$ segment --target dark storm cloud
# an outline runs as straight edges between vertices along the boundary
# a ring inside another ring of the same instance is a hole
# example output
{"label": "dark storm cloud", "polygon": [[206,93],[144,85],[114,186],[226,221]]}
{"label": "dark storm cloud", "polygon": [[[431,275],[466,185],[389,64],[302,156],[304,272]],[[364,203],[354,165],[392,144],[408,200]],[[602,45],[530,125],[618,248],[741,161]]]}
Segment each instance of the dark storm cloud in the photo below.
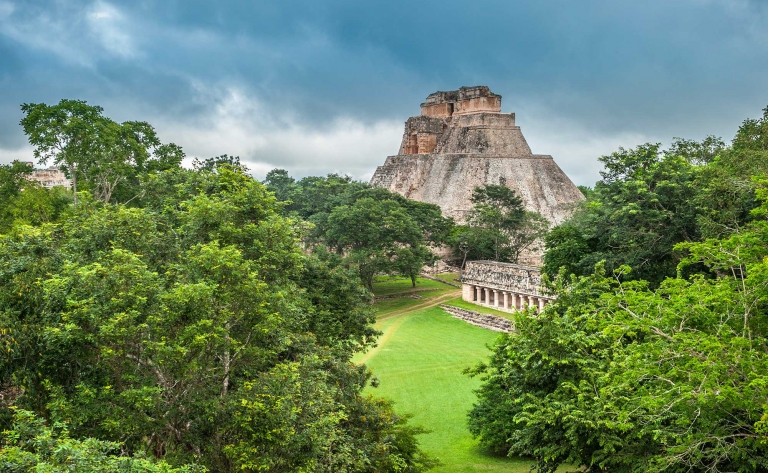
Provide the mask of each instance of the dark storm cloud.
{"label": "dark storm cloud", "polygon": [[504,111],[515,111],[535,151],[552,154],[578,182],[590,184],[596,176],[596,156],[646,140],[669,142],[672,136],[699,138],[711,133],[730,138],[741,119],[757,115],[768,100],[764,79],[768,71],[768,6],[762,1],[697,0],[632,2],[626,1],[394,1],[380,2],[336,1],[215,2],[209,1],[0,1],[0,161],[4,150],[17,150],[25,140],[18,125],[21,102],[54,102],[62,98],[80,98],[102,105],[113,119],[144,119],[156,125],[161,135],[178,142],[191,154],[240,153],[259,172],[282,164],[297,173],[349,172],[363,178],[398,147],[401,122],[418,112],[418,105],[429,92],[483,83],[504,96]]}

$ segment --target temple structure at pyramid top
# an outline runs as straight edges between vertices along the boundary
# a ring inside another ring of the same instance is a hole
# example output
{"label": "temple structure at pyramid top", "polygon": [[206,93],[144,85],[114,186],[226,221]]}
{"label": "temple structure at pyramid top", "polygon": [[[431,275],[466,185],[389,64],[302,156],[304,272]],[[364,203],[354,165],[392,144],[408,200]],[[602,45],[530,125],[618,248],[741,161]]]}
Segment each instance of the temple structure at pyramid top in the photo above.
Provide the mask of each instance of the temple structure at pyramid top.
{"label": "temple structure at pyramid top", "polygon": [[584,198],[580,191],[549,155],[533,154],[520,129],[515,122],[515,113],[501,113],[501,96],[493,93],[484,85],[430,94],[421,106],[421,114],[407,119],[398,155],[387,157],[385,163],[376,170],[371,180],[372,185],[381,186],[415,200],[438,204],[445,214],[463,223],[472,206],[470,199],[474,188],[487,184],[500,184],[514,189],[523,200],[527,209],[539,212],[553,224],[559,224],[572,213],[575,203]]}
{"label": "temple structure at pyramid top", "polygon": [[406,122],[403,140],[398,155],[425,154],[470,154],[479,153],[489,155],[530,155],[531,151],[519,128],[515,126],[515,113],[501,114],[501,95],[493,94],[487,86],[475,87],[464,87],[455,91],[432,93],[421,106],[421,116],[412,117]]}

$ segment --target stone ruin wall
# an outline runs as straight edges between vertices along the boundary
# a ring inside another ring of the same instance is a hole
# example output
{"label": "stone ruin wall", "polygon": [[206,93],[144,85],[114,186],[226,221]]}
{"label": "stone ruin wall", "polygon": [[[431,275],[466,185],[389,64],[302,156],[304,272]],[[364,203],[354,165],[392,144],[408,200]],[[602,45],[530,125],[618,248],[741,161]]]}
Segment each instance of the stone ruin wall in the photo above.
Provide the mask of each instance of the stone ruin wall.
{"label": "stone ruin wall", "polygon": [[501,110],[501,96],[491,92],[487,86],[476,86],[474,87],[463,87],[456,91],[438,92],[429,95],[425,101],[420,107],[422,116],[439,117],[446,117],[487,112],[492,113],[499,113]]}
{"label": "stone ruin wall", "polygon": [[541,286],[541,273],[539,267],[491,261],[471,261],[466,264],[465,270],[462,274],[461,279],[462,284],[467,284],[547,299],[554,299]]}
{"label": "stone ruin wall", "polygon": [[504,185],[511,188],[523,199],[526,209],[539,212],[554,225],[561,223],[571,214],[575,203],[584,198],[550,156],[535,155],[522,159],[510,159],[505,157],[474,154],[429,154],[414,156],[390,156],[376,171],[372,183],[415,200],[438,204],[445,215],[454,218],[458,223],[463,223],[472,206],[470,200],[474,188],[488,183]]}
{"label": "stone ruin wall", "polygon": [[480,313],[449,305],[441,305],[440,307],[454,317],[465,321],[473,325],[499,332],[510,332],[514,330],[513,324],[508,320],[501,317]]}
{"label": "stone ruin wall", "polygon": [[[35,169],[28,177],[29,180],[38,182],[43,187],[50,189],[56,186],[61,186],[67,189],[71,189],[71,182],[60,168],[53,166],[46,169]],[[30,166],[34,167],[34,162],[25,162]]]}

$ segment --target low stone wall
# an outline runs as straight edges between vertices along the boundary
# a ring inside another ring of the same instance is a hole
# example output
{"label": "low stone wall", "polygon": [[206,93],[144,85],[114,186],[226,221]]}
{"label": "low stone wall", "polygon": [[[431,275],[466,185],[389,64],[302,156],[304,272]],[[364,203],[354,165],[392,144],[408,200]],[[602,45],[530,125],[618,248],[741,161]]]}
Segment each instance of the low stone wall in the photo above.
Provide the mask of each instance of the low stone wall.
{"label": "low stone wall", "polygon": [[487,314],[483,314],[453,306],[445,305],[440,305],[441,308],[453,316],[474,325],[500,332],[510,332],[514,330],[513,324],[508,320],[504,318]]}
{"label": "low stone wall", "polygon": [[459,284],[453,283],[437,277],[431,276],[428,274],[424,273],[420,273],[420,277],[438,282],[457,288],[461,288],[463,287]]}

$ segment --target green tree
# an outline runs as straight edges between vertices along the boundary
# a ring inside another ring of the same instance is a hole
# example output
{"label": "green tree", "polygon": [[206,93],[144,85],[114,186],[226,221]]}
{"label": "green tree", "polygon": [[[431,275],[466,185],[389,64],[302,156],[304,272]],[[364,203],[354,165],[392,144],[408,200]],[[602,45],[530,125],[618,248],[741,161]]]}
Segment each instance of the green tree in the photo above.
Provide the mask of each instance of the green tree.
{"label": "green tree", "polygon": [[98,128],[104,120],[102,107],[89,105],[84,101],[66,99],[53,106],[31,103],[22,105],[21,109],[25,116],[20,123],[34,148],[34,155],[40,164],[46,164],[50,161],[55,165],[64,167],[72,181],[75,206],[77,202],[77,191],[78,177],[84,173],[99,148],[98,137]]}
{"label": "green tree", "polygon": [[[468,227],[454,236],[454,246],[462,256],[463,262],[470,253],[484,259],[491,258],[497,261],[509,261],[517,264],[522,253],[535,248],[547,232],[548,222],[538,213],[525,210],[522,199],[516,195],[514,190],[502,185],[487,184],[482,187],[475,188],[471,200],[474,205],[467,218]],[[489,241],[492,241],[492,255],[487,250]]]}
{"label": "green tree", "polygon": [[750,211],[760,204],[754,199],[755,189],[753,176],[768,174],[768,150],[765,145],[768,140],[768,107],[760,119],[746,119],[739,128],[730,147],[722,147],[709,162],[710,164],[702,168],[698,186],[700,190],[694,198],[696,205],[702,209],[698,222],[703,236],[707,238],[724,238],[740,229],[752,220]]}
{"label": "green tree", "polygon": [[522,200],[512,189],[502,185],[487,184],[482,187],[475,188],[472,195],[471,200],[474,206],[467,219],[471,227],[478,227],[487,231],[494,240],[494,259],[500,261],[504,248],[508,242],[508,231],[520,224],[524,218],[525,212]]}
{"label": "green tree", "polygon": [[120,473],[124,472],[147,473],[186,473],[205,472],[204,468],[191,465],[174,468],[162,461],[155,461],[139,456],[119,455],[120,443],[103,441],[91,438],[80,440],[70,438],[66,424],[55,423],[50,427],[28,410],[15,410],[13,429],[3,432],[0,453],[0,467],[2,471],[10,473],[57,472],[62,471],[82,473]]}
{"label": "green tree", "polygon": [[[196,462],[215,471],[421,471],[431,464],[418,449],[414,430],[387,405],[361,394],[370,376],[365,367],[350,363],[353,352],[370,347],[376,334],[368,305],[369,295],[344,269],[304,253],[298,243],[304,226],[280,215],[280,206],[268,190],[237,167],[222,162],[212,170],[172,169],[143,176],[141,208],[105,204],[86,195],[64,222],[33,227],[21,226],[0,241],[0,339],[6,351],[0,369],[1,389],[17,393],[14,404],[55,422],[66,422],[74,438],[88,437],[119,443],[127,454],[145,454],[177,466]],[[0,408],[0,421],[8,418],[8,408]]]}
{"label": "green tree", "polygon": [[768,390],[768,347],[766,343],[768,295],[768,220],[768,180],[757,180],[757,197],[761,204],[753,213],[754,221],[727,238],[679,243],[674,250],[681,252],[680,273],[690,265],[703,266],[719,277],[706,277],[696,271],[689,277],[666,278],[655,290],[647,281],[626,281],[627,266],[608,277],[600,264],[591,276],[570,279],[562,270],[552,288],[559,298],[541,314],[520,313],[516,319],[516,331],[499,339],[489,363],[474,370],[486,376],[476,405],[470,414],[470,429],[488,448],[512,455],[531,455],[542,471],[552,471],[566,462],[587,471],[768,471],[768,445],[765,426]]}
{"label": "green tree", "polygon": [[605,167],[589,198],[565,225],[569,227],[567,231],[553,231],[545,240],[544,271],[553,278],[561,265],[586,276],[598,261],[605,261],[606,269],[611,272],[625,263],[634,269],[628,277],[647,280],[658,285],[664,277],[675,275],[677,265],[683,256],[673,249],[675,243],[698,240],[700,236],[698,221],[702,211],[694,199],[699,187],[698,168],[690,163],[685,157],[661,153],[660,144],[645,144],[629,150],[623,149],[599,159]]}
{"label": "green tree", "polygon": [[393,200],[375,200],[367,197],[358,200],[350,205],[344,205],[334,208],[328,218],[327,244],[348,262],[358,268],[361,280],[368,289],[372,290],[373,277],[378,273],[397,272],[410,277],[414,286],[418,269],[435,258],[425,245],[425,238],[418,224],[403,207]]}
{"label": "green tree", "polygon": [[34,155],[40,164],[52,163],[63,168],[72,180],[75,204],[79,185],[92,192],[97,199],[108,202],[117,194],[123,202],[137,197],[140,176],[147,173],[178,167],[184,155],[181,149],[175,144],[162,145],[153,127],[146,122],[130,121],[118,123],[104,116],[102,107],[88,105],[85,101],[63,100],[56,105],[38,104],[23,104],[21,108],[26,115],[20,122],[34,150]]}
{"label": "green tree", "polygon": [[0,233],[9,232],[15,224],[39,225],[57,220],[71,202],[71,196],[64,188],[59,187],[49,190],[41,187],[39,183],[28,178],[34,169],[26,163],[15,161],[8,165],[0,165]]}
{"label": "green tree", "polygon": [[520,257],[526,251],[531,251],[538,252],[541,248],[538,247],[549,230],[549,222],[542,216],[538,212],[526,211],[520,221],[514,226],[507,230],[507,237],[508,241],[505,250],[511,263],[518,263]]}
{"label": "green tree", "polygon": [[273,169],[267,173],[265,180],[263,181],[267,188],[274,193],[277,199],[282,202],[288,202],[292,203],[296,193],[299,187],[296,183],[295,179],[290,176],[286,170],[282,169]]}
{"label": "green tree", "polygon": [[152,156],[152,150],[160,146],[160,142],[152,126],[145,122],[126,122],[119,124],[111,120],[105,119],[100,121],[98,129],[97,147],[94,151],[93,157],[88,169],[87,175],[95,197],[104,202],[110,202],[119,184],[135,184],[137,175],[146,171],[148,162]]}

